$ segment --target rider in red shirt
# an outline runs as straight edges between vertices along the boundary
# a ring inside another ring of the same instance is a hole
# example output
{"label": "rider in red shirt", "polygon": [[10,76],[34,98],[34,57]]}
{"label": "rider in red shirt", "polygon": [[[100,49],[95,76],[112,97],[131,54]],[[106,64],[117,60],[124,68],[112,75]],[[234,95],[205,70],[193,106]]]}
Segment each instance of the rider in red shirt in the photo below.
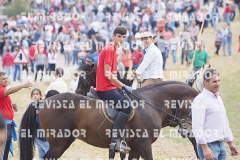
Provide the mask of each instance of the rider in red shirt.
{"label": "rider in red shirt", "polygon": [[[117,90],[117,88],[122,89],[129,93],[133,92],[132,91],[131,87],[127,86],[121,82],[117,79],[117,66],[116,49],[122,45],[125,39],[127,31],[124,27],[118,26],[120,27],[116,27],[113,33],[113,42],[103,48],[100,54],[98,63],[96,81],[96,89],[98,94],[102,99],[115,102],[114,103],[114,105],[121,106],[120,110],[117,116],[113,125],[113,129],[117,130],[117,134],[112,134],[110,148],[110,153],[115,152],[115,150],[120,151],[120,144],[121,139],[119,130],[123,130],[128,120],[128,116],[131,111],[131,106],[129,105],[130,103],[125,96],[121,95]],[[130,150],[130,148],[126,146],[121,146],[121,150],[128,151]]]}
{"label": "rider in red shirt", "polygon": [[18,91],[23,88],[28,88],[32,86],[33,85],[29,82],[13,87],[11,87],[7,89],[6,88],[8,84],[8,78],[5,72],[0,72],[0,112],[3,116],[7,125],[7,140],[5,144],[5,149],[3,159],[7,159],[10,148],[12,136],[14,131],[13,130],[15,123],[15,122],[13,119],[14,115],[11,98],[10,97],[9,95],[14,93]]}

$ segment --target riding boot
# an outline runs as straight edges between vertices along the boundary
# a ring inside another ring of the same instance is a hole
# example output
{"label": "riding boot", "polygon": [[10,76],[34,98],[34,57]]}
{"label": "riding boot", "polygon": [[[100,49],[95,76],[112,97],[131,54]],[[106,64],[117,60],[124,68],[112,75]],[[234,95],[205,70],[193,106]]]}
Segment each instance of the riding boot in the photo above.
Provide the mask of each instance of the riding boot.
{"label": "riding boot", "polygon": [[111,144],[110,145],[110,150],[114,152],[116,151],[114,150],[122,152],[127,152],[131,150],[130,148],[126,146],[121,143],[121,139],[119,130],[121,130],[123,134],[124,133],[123,130],[124,128],[125,130],[125,126],[128,120],[128,115],[123,112],[120,111],[117,116],[114,122],[113,126],[113,130],[117,130],[117,134],[113,134],[112,132]]}

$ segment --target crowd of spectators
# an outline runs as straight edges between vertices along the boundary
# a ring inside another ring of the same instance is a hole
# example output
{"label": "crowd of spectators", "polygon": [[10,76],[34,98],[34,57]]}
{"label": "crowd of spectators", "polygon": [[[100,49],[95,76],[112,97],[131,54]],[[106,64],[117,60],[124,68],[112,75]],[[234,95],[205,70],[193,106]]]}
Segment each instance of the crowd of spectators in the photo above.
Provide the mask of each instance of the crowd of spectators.
{"label": "crowd of spectators", "polygon": [[[129,69],[131,60],[133,60],[133,69],[137,68],[143,57],[145,51],[142,46],[140,38],[141,33],[148,30],[152,32],[156,37],[157,45],[165,56],[163,56],[165,64],[167,56],[172,54],[173,60],[173,65],[177,65],[177,53],[183,52],[184,44],[182,34],[185,30],[190,33],[190,38],[196,41],[201,26],[204,21],[204,28],[210,25],[217,34],[219,21],[225,21],[229,27],[233,19],[234,21],[236,4],[229,0],[225,7],[222,0],[211,0],[205,1],[202,7],[199,0],[167,0],[163,1],[159,0],[89,0],[52,0],[48,1],[40,0],[30,0],[26,2],[34,8],[32,13],[25,13],[3,19],[0,24],[0,56],[3,62],[3,67],[8,74],[11,80],[21,80],[21,73],[23,69],[27,70],[27,74],[36,73],[41,69],[45,74],[50,74],[55,70],[58,60],[58,54],[64,54],[66,66],[81,66],[83,60],[94,62],[98,62],[98,58],[102,47],[111,41],[113,29],[117,26],[125,26],[128,30],[126,38],[126,42],[122,50],[118,50],[119,62],[123,62],[125,70]],[[16,54],[20,46],[22,47],[29,58],[30,63],[26,65],[9,63],[5,63],[4,60],[8,61],[13,58]],[[225,50],[225,40],[230,43],[228,32],[220,29],[223,37],[216,36],[216,41],[220,40],[223,47],[224,55],[226,55]],[[46,61],[38,55],[41,51],[46,58]],[[178,27],[182,28],[180,34],[175,33]],[[217,55],[220,47],[218,46],[216,53]],[[162,38],[165,43],[160,43]]]}

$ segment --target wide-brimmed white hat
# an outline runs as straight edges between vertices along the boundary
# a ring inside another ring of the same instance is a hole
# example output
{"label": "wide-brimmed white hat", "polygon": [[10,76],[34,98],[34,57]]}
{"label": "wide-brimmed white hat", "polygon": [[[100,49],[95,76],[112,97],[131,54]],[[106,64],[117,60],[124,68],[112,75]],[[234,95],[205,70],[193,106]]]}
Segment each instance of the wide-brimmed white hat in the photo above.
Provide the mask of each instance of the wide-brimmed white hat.
{"label": "wide-brimmed white hat", "polygon": [[153,34],[151,32],[145,31],[147,32],[143,32],[140,37],[141,38],[149,37],[153,37]]}

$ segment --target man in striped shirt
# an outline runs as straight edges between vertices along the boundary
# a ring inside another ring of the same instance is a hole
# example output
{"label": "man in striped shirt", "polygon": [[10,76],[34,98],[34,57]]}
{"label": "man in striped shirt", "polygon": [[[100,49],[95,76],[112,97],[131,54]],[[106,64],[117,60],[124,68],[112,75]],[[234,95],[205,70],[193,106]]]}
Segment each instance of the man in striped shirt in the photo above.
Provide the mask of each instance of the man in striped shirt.
{"label": "man in striped shirt", "polygon": [[141,39],[143,43],[146,53],[144,56],[142,63],[141,63],[137,69],[133,71],[134,75],[136,76],[136,75],[140,76],[143,81],[142,87],[146,86],[155,82],[158,82],[163,81],[163,68],[162,70],[163,64],[163,60],[161,52],[158,47],[154,45],[153,40],[153,36],[151,32],[143,32],[141,35]]}

